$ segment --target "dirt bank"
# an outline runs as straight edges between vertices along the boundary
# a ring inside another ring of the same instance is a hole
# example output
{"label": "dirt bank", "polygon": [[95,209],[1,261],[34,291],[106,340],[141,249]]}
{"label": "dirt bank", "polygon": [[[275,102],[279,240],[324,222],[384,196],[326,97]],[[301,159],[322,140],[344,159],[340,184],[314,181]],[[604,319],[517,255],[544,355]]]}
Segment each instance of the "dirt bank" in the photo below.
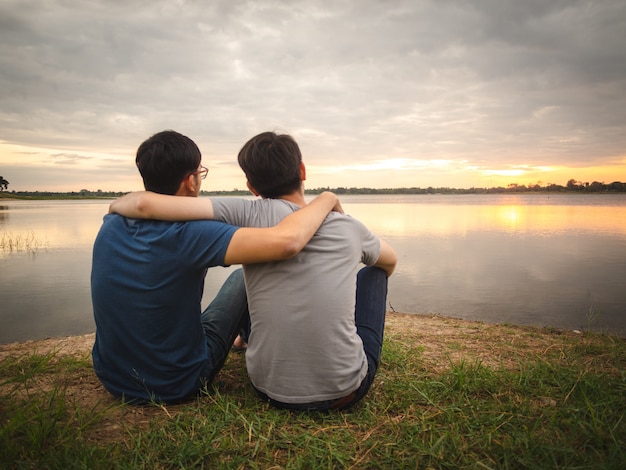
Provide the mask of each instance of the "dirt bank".
{"label": "dirt bank", "polygon": [[[386,338],[401,342],[420,345],[424,350],[424,355],[435,363],[448,362],[459,357],[478,359],[487,365],[503,365],[513,357],[518,361],[521,350],[527,350],[529,354],[535,354],[554,344],[556,338],[563,335],[578,337],[584,336],[579,332],[564,332],[551,329],[517,326],[489,324],[434,315],[419,315],[388,312],[386,324]],[[61,356],[70,355],[79,357],[89,354],[95,338],[94,333],[83,335],[23,342],[0,345],[0,361],[9,356],[54,353]]]}

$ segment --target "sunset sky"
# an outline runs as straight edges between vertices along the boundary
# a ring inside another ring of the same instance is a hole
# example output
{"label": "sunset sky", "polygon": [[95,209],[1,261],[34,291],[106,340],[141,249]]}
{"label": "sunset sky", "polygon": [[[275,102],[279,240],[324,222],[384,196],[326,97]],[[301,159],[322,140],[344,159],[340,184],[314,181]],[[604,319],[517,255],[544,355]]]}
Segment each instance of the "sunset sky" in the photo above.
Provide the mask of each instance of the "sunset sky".
{"label": "sunset sky", "polygon": [[267,129],[293,135],[300,145],[308,172],[307,187],[478,187],[514,184],[565,184],[571,177],[582,182],[626,181],[626,0],[348,0],[191,1],[181,0],[0,0],[0,173],[15,191],[135,190],[143,188],[133,161],[138,144],[162,129],[174,129],[197,141],[210,172],[202,189],[245,189],[245,180],[235,161],[238,150],[250,137]]}

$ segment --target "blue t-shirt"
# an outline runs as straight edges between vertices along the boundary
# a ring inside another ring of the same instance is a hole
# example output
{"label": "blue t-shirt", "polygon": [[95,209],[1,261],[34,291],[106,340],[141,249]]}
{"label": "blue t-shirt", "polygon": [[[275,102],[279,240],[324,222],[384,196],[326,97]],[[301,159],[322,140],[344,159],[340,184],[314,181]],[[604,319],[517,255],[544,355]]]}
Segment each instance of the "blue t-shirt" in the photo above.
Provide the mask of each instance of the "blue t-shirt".
{"label": "blue t-shirt", "polygon": [[171,222],[131,219],[114,214],[106,216],[94,244],[91,279],[91,289],[96,331],[96,338],[92,353],[95,372],[103,384],[113,395],[131,400],[172,402],[186,398],[197,392],[210,377],[212,368],[201,324],[201,302],[207,268],[224,264],[226,250],[237,227],[215,221]]}

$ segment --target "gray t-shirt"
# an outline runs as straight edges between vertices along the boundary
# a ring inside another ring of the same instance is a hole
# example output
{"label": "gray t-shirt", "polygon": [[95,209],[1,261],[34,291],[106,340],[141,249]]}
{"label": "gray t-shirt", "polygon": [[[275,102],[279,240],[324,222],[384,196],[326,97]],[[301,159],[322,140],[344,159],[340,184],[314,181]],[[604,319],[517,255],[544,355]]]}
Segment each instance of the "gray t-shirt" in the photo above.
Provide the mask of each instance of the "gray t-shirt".
{"label": "gray t-shirt", "polygon": [[[252,325],[246,357],[248,374],[254,386],[271,398],[286,403],[307,403],[341,398],[357,389],[367,372],[367,363],[361,339],[357,334],[355,323],[356,277],[360,262],[372,266],[380,255],[380,241],[363,224],[347,215],[334,212],[329,214],[320,228],[304,249],[295,257],[284,261],[245,265],[244,272]],[[255,227],[267,227],[276,225],[286,216],[300,208],[285,200],[265,199],[212,198],[216,219],[240,226]]]}

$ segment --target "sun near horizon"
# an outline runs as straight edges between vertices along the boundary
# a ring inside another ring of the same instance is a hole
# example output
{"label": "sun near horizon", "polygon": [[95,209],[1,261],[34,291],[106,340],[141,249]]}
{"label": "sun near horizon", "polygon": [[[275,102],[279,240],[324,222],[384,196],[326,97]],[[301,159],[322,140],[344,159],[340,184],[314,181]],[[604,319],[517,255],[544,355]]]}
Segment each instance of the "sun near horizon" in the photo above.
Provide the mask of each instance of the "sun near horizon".
{"label": "sun near horizon", "polygon": [[[572,179],[582,184],[596,182],[608,184],[617,181],[626,182],[626,157],[617,158],[612,165],[584,165],[568,166],[561,164],[551,164],[548,159],[541,165],[499,162],[479,165],[465,159],[439,158],[426,159],[396,158],[383,158],[363,163],[352,161],[347,157],[329,163],[325,158],[316,156],[310,157],[305,156],[304,160],[307,170],[306,188],[340,187],[385,188],[417,187],[422,188],[456,188],[460,189],[502,187],[517,185],[546,187],[550,184],[564,185]],[[129,149],[113,149],[112,153],[83,149],[70,150],[38,147],[26,147],[0,142],[0,174],[9,182],[8,191],[44,191],[61,192],[86,190],[93,191],[131,191],[143,189],[142,182],[134,163],[134,152]],[[207,152],[203,156],[203,163],[210,168],[210,172],[203,184],[203,190],[229,191],[235,189],[246,190],[245,177],[236,162],[236,157],[229,155],[213,155]]]}

